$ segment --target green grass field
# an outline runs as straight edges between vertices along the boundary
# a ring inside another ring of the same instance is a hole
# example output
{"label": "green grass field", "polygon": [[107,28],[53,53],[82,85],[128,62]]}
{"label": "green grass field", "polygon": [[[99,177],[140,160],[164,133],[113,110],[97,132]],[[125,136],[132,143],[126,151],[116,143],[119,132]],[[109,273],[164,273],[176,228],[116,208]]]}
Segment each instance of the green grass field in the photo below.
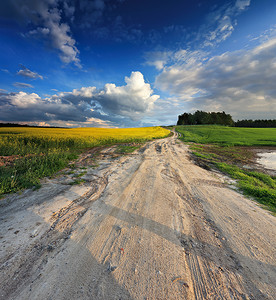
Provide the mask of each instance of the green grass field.
{"label": "green grass field", "polygon": [[191,142],[205,144],[216,144],[224,146],[276,146],[276,128],[241,128],[221,126],[209,125],[193,125],[189,126],[175,126],[177,132],[181,133],[181,139],[186,142]]}
{"label": "green grass field", "polygon": [[0,129],[0,195],[20,190],[26,188],[38,188],[40,184],[40,179],[47,176],[50,176],[67,166],[69,161],[76,159],[80,153],[96,146],[120,144],[128,143],[131,145],[123,145],[119,149],[123,154],[135,150],[133,144],[142,143],[146,141],[167,136],[171,133],[167,130],[160,127],[134,128],[122,129],[86,128],[75,128],[71,129],[57,128],[25,128],[27,127],[12,128],[4,127]]}
{"label": "green grass field", "polygon": [[190,147],[195,157],[205,164],[213,166],[231,177],[237,181],[237,185],[243,193],[252,197],[271,211],[276,213],[276,178],[258,171],[250,171],[243,167],[253,158],[253,154],[250,150],[251,147],[265,146],[276,147],[276,128],[237,128],[220,126],[200,125],[198,126],[176,126],[175,128],[181,135],[180,139],[185,142],[191,143]]}

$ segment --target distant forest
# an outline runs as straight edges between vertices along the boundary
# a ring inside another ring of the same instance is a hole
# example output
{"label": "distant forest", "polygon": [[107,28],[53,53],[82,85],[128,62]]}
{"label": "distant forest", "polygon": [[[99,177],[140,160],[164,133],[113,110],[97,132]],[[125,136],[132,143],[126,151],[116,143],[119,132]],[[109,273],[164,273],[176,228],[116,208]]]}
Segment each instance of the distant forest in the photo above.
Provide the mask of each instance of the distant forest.
{"label": "distant forest", "polygon": [[197,110],[195,113],[184,113],[178,117],[177,125],[220,125],[240,127],[269,128],[276,128],[276,120],[239,120],[236,122],[234,122],[231,115],[224,112],[206,112]]}
{"label": "distant forest", "polygon": [[272,120],[238,120],[235,124],[236,127],[246,127],[263,128],[276,128],[276,122],[275,118],[274,120],[270,119]]}
{"label": "distant forest", "polygon": [[40,128],[67,128],[65,127],[61,127],[45,126],[41,126],[29,125],[25,124],[9,123],[0,123],[0,127],[32,127],[33,129],[33,127],[37,128],[35,127]]}
{"label": "distant forest", "polygon": [[221,125],[234,126],[234,122],[231,115],[224,112],[210,112],[210,113],[202,111],[197,110],[195,113],[182,113],[184,114],[178,116],[178,120],[177,125],[201,125],[214,124]]}

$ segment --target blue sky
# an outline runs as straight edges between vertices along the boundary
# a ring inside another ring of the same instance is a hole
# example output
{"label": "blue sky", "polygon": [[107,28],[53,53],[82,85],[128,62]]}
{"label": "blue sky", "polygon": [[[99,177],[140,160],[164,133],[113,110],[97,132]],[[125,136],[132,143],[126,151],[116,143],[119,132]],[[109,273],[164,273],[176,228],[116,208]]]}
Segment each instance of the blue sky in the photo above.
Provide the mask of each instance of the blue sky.
{"label": "blue sky", "polygon": [[175,0],[167,1],[143,0],[69,0],[65,1],[53,0],[2,0],[0,7],[0,122],[12,122],[56,126],[129,127],[176,124],[178,114],[197,110],[214,111],[224,111],[231,114],[235,119],[252,118],[276,118],[276,0],[270,0],[219,0],[197,1]]}

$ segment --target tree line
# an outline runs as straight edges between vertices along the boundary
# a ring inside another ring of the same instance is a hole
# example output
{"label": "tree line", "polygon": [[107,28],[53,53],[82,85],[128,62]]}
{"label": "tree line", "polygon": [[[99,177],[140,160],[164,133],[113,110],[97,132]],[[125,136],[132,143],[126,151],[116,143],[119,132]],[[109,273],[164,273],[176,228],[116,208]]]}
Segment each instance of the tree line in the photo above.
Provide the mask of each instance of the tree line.
{"label": "tree line", "polygon": [[63,127],[49,126],[42,126],[36,125],[38,126],[34,125],[23,124],[13,123],[0,123],[0,127],[27,127],[34,128],[32,127],[39,128],[65,128],[67,127]]}
{"label": "tree line", "polygon": [[276,128],[276,119],[258,120],[254,120],[248,119],[250,120],[244,119],[246,120],[238,120],[235,124],[236,127],[246,127],[263,128]]}
{"label": "tree line", "polygon": [[272,128],[276,128],[276,120],[239,120],[236,122],[234,122],[231,115],[224,112],[206,112],[197,110],[195,113],[184,113],[178,116],[177,125],[220,125],[240,127],[268,128],[268,127]]}
{"label": "tree line", "polygon": [[234,122],[231,115],[224,112],[206,112],[197,110],[195,113],[182,113],[184,114],[178,116],[177,126],[178,125],[202,125],[213,124],[222,125],[233,126]]}

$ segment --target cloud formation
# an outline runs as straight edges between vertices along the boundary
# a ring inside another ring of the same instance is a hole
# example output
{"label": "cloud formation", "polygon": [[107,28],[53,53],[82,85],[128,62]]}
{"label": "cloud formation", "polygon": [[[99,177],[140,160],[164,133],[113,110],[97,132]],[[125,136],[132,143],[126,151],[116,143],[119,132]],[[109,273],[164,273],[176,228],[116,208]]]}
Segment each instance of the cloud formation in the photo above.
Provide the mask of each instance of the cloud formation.
{"label": "cloud formation", "polygon": [[238,9],[242,10],[246,8],[250,5],[251,0],[237,0],[235,4],[235,5]]}
{"label": "cloud formation", "polygon": [[62,20],[63,9],[66,7],[66,13],[70,12],[70,7],[66,6],[67,2],[58,0],[43,0],[39,1],[35,0],[14,0],[12,1],[1,1],[0,6],[0,14],[5,18],[12,18],[21,23],[26,23],[29,27],[31,24],[34,28],[29,31],[29,36],[37,35],[48,41],[53,48],[59,51],[59,56],[64,63],[74,63],[76,66],[81,67],[79,57],[78,59],[79,51],[76,46],[76,42],[74,38],[72,38],[70,28],[68,24]]}
{"label": "cloud formation", "polygon": [[192,65],[200,61],[206,60],[209,53],[201,50],[190,51],[190,50],[181,49],[177,51],[166,51],[162,52],[162,51],[147,52],[145,55],[146,60],[145,64],[148,65],[153,66],[159,71],[165,68],[165,66],[175,64],[181,65],[183,64],[188,65]]}
{"label": "cloud formation", "polygon": [[146,65],[153,66],[158,70],[162,70],[168,63],[168,62],[172,60],[172,56],[174,55],[173,51],[154,51],[150,52],[146,52],[144,56],[146,60]]}
{"label": "cloud formation", "polygon": [[1,71],[5,73],[10,74],[10,71],[6,69],[0,69]]}
{"label": "cloud formation", "polygon": [[[208,15],[204,24],[200,27],[198,32],[194,39],[189,42],[190,47],[186,49],[181,49],[174,51],[156,51],[146,52],[144,56],[146,61],[145,64],[150,66],[154,66],[157,70],[162,70],[167,65],[171,65],[175,63],[191,63],[194,59],[198,60],[198,58],[202,59],[202,56],[207,56],[210,51],[209,49],[224,41],[231,36],[237,23],[235,18],[250,6],[250,0],[237,0],[233,3],[228,3],[220,7],[215,9],[210,13]],[[168,26],[165,31],[175,30],[175,26]],[[200,44],[196,46],[196,50],[191,50],[194,43],[196,44],[200,40]]]}
{"label": "cloud formation", "polygon": [[73,124],[80,124],[87,126],[92,124],[100,126],[126,126],[140,120],[152,110],[154,103],[160,96],[154,95],[150,85],[144,81],[143,75],[139,72],[132,72],[130,77],[125,77],[126,85],[118,86],[112,83],[106,84],[103,89],[99,90],[92,86],[79,89],[75,89],[71,92],[62,92],[47,98],[42,98],[35,93],[26,93],[22,91],[18,93],[5,93],[0,94],[0,120],[4,121],[25,122],[23,121],[38,122],[51,122],[52,125],[58,122],[63,122]]}
{"label": "cloud formation", "polygon": [[276,38],[274,37],[262,43],[256,47],[250,50],[242,50],[233,52],[225,53],[219,56],[215,56],[209,59],[199,57],[187,63],[177,63],[165,68],[157,77],[155,83],[156,87],[164,91],[169,92],[176,96],[180,103],[185,103],[185,108],[191,111],[198,109],[213,111],[224,110],[230,113],[236,118],[254,118],[258,117],[267,118],[275,118],[276,108],[276,61],[275,57],[276,49]]}
{"label": "cloud formation", "polygon": [[216,9],[207,16],[207,22],[203,25],[201,27],[198,34],[198,39],[204,39],[203,46],[204,47],[210,46],[214,46],[227,39],[231,35],[234,30],[234,28],[237,24],[236,17],[240,14],[247,8],[250,6],[250,0],[238,0],[232,4],[230,3]]}
{"label": "cloud formation", "polygon": [[[224,41],[231,36],[237,23],[236,18],[239,15],[250,6],[250,0],[237,0],[214,9],[211,13],[208,14],[204,23],[199,29],[197,34],[189,41],[187,49],[182,49],[175,51],[156,51],[146,52],[145,55],[146,64],[154,67],[158,70],[162,70],[166,65],[171,64],[182,58],[180,57],[189,55],[193,57],[190,53],[195,52],[205,53],[215,46]],[[165,33],[171,32],[175,30],[181,30],[182,34],[187,31],[180,26],[173,25],[164,28]],[[192,49],[194,44],[196,44],[196,50],[187,50]]]}
{"label": "cloud formation", "polygon": [[143,76],[140,72],[132,72],[130,77],[125,77],[126,86],[117,86],[114,84],[106,84],[103,90],[98,93],[94,98],[106,111],[110,113],[128,117],[134,120],[139,120],[146,113],[153,109],[154,102],[160,97],[157,95],[152,95],[153,91],[148,83],[145,83]]}
{"label": "cloud formation", "polygon": [[12,84],[15,85],[13,86],[20,88],[35,88],[30,84],[18,82],[16,82]]}
{"label": "cloud formation", "polygon": [[21,69],[17,72],[17,76],[18,75],[22,76],[26,78],[35,79],[40,78],[38,79],[43,79],[43,76],[42,76],[37,73],[30,70],[23,65],[21,63],[20,67]]}

